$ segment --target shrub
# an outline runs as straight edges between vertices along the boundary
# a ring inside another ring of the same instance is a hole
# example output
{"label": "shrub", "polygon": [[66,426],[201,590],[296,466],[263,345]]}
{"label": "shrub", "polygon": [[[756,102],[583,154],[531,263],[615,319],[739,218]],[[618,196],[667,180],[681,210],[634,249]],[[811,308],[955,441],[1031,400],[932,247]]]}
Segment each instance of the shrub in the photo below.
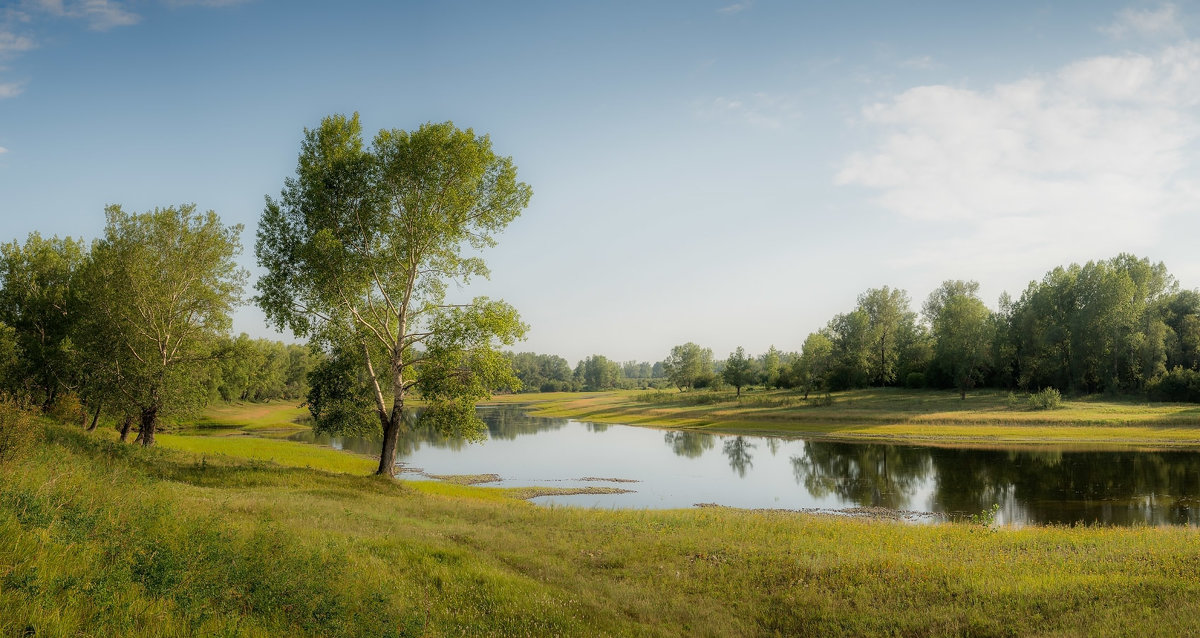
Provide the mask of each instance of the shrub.
{"label": "shrub", "polygon": [[1200,372],[1176,366],[1171,371],[1153,379],[1147,386],[1148,394],[1151,400],[1160,401],[1189,402],[1200,402]]}
{"label": "shrub", "polygon": [[905,387],[911,389],[919,389],[925,387],[925,375],[920,372],[911,372],[905,376]]}
{"label": "shrub", "polygon": [[1035,410],[1044,410],[1055,409],[1061,406],[1061,393],[1055,388],[1049,387],[1030,395],[1029,400],[1029,407]]}
{"label": "shrub", "polygon": [[86,417],[85,410],[79,398],[76,394],[70,392],[58,395],[50,408],[49,413],[54,419],[65,424],[78,424],[86,421]]}
{"label": "shrub", "polygon": [[12,399],[6,398],[0,398],[0,463],[5,463],[16,459],[26,454],[36,441],[40,431],[34,422],[34,418],[29,411]]}

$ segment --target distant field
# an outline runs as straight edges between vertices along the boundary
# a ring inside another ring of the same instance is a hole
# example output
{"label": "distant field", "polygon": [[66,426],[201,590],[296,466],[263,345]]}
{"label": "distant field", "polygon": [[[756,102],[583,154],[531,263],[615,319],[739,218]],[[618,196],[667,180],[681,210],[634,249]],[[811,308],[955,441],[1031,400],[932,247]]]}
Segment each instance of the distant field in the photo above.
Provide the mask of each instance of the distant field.
{"label": "distant field", "polygon": [[1010,444],[1031,445],[1136,446],[1161,448],[1200,447],[1200,406],[1099,398],[1066,399],[1058,410],[1031,410],[1024,396],[989,390],[969,394],[965,402],[953,391],[909,390],[885,388],[832,393],[828,404],[816,393],[807,400],[793,391],[745,392],[739,400],[732,392],[621,391],[594,393],[536,393],[496,396],[492,402],[529,404],[531,414],[647,426],[703,429],[722,432],[812,436],[851,440],[888,440],[943,444]]}
{"label": "distant field", "polygon": [[217,402],[209,406],[195,422],[197,427],[218,428],[235,428],[249,431],[279,429],[293,430],[307,427],[299,422],[309,418],[309,410],[300,406],[300,401],[281,401],[262,403],[239,402],[229,403]]}

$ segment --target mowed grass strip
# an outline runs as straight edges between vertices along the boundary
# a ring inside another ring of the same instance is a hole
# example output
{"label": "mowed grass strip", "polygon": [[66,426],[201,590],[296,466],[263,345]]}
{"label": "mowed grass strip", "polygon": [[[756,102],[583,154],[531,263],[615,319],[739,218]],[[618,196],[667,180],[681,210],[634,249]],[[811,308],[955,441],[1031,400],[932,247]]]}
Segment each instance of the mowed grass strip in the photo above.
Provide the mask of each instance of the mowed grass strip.
{"label": "mowed grass strip", "polygon": [[239,453],[209,458],[187,451],[135,447],[53,424],[34,454],[0,468],[0,635],[247,635],[251,636],[602,635],[1189,635],[1200,631],[1200,531],[1186,528],[1033,528],[993,530],[968,523],[924,525],[718,508],[669,511],[616,511],[532,507],[501,490],[436,483],[414,483],[288,467],[241,458]]}
{"label": "mowed grass strip", "polygon": [[1062,409],[1030,410],[1021,396],[990,390],[969,394],[964,402],[955,392],[884,388],[833,393],[828,399],[813,393],[806,401],[802,394],[791,391],[750,392],[737,399],[732,392],[616,391],[612,392],[503,395],[492,402],[526,404],[533,415],[658,427],[703,429],[720,432],[942,444],[989,444],[1110,446],[1164,448],[1200,448],[1200,406],[1192,404],[1149,404],[1133,400],[1109,400],[1092,397],[1064,400]]}

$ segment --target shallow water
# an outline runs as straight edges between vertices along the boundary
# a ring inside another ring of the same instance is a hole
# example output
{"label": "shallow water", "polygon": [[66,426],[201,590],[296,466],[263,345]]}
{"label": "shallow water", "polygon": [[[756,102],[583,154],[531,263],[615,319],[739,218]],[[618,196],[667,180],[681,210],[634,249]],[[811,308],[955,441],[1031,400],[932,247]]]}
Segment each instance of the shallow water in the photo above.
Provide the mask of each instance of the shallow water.
{"label": "shallow water", "polygon": [[[503,479],[492,486],[608,486],[634,490],[625,494],[541,497],[534,502],[609,508],[679,508],[704,503],[744,508],[821,509],[876,507],[962,517],[1000,506],[996,521],[1004,524],[1057,523],[1149,524],[1194,525],[1200,523],[1200,452],[1093,451],[973,449],[819,441],[777,437],[723,435],[533,417],[514,406],[479,408],[490,430],[484,443],[465,443],[417,427],[401,444],[398,462],[409,471],[436,475],[497,473]],[[377,441],[322,438],[305,431],[291,438],[378,455]]]}

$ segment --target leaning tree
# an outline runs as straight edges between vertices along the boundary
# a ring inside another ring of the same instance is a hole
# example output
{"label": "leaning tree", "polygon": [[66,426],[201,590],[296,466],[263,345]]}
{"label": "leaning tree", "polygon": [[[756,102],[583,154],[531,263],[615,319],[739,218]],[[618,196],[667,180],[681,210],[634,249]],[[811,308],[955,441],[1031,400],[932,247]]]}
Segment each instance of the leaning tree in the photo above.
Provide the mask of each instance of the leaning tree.
{"label": "leaning tree", "polygon": [[308,338],[330,356],[312,375],[309,405],[318,429],[333,432],[369,427],[383,436],[377,474],[393,474],[399,434],[407,426],[405,403],[415,389],[425,403],[420,416],[444,431],[478,437],[484,429],[473,407],[493,389],[519,385],[499,347],[523,338],[525,328],[512,306],[481,297],[466,303],[448,303],[447,288],[489,275],[478,251],[495,244],[495,236],[522,212],[531,197],[531,187],[519,181],[512,159],[494,154],[489,137],[456,128],[452,123],[424,124],[414,131],[381,130],[369,148],[364,146],[358,114],[326,117],[316,129],[305,131],[295,176],[286,180],[279,200],[268,197],[258,232],[256,255],[267,273],[259,280],[257,302],[274,325]]}

